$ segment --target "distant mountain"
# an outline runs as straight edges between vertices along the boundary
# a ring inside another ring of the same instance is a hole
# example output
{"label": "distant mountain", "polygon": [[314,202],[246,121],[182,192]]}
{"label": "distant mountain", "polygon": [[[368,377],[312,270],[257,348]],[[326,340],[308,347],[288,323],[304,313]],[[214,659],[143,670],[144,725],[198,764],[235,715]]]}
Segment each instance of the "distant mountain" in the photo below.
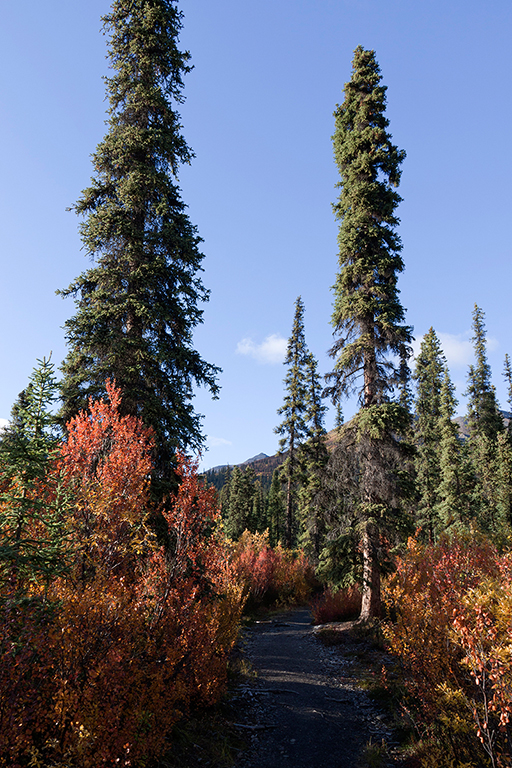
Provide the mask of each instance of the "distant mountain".
{"label": "distant mountain", "polygon": [[[256,476],[260,481],[263,488],[269,489],[274,470],[282,464],[286,458],[287,453],[269,456],[264,453],[260,453],[255,456],[237,465],[235,465],[243,468],[250,464],[252,467]],[[219,490],[227,479],[227,470],[233,467],[230,465],[219,465],[203,473],[209,483],[213,484]],[[464,442],[469,436],[469,431],[467,417],[457,417],[453,421],[458,424],[460,437]],[[326,438],[326,444],[329,451],[332,450],[336,442],[337,434],[336,428],[327,433]],[[507,429],[512,421],[512,413],[501,410],[505,426]]]}
{"label": "distant mountain", "polygon": [[259,453],[259,454],[243,462],[240,466],[241,466],[259,461],[263,459],[269,458],[267,454],[263,453]]}
{"label": "distant mountain", "polygon": [[459,431],[459,437],[463,442],[469,438],[469,427],[467,417],[458,416],[452,420],[458,425]]}
{"label": "distant mountain", "polygon": [[[274,470],[283,464],[288,454],[286,453],[269,456],[265,453],[261,453],[235,466],[243,468],[250,464],[261,484],[264,489],[268,489],[270,486]],[[218,465],[203,473],[208,483],[213,484],[219,491],[227,480],[227,471],[233,467],[230,465]],[[326,437],[328,450],[331,450],[336,440],[337,430],[335,429],[328,433]]]}
{"label": "distant mountain", "polygon": [[[284,462],[287,454],[277,454],[273,456],[269,456],[265,453],[261,453],[235,466],[246,468],[249,464],[254,471],[256,477],[260,482],[263,488],[267,491],[270,486],[274,470]],[[210,469],[203,474],[208,484],[213,485],[220,490],[229,477],[229,470],[234,467],[231,465],[220,465]]]}
{"label": "distant mountain", "polygon": [[[459,426],[459,435],[462,441],[466,441],[469,437],[469,426],[467,416],[462,417],[455,417],[454,422]],[[505,428],[508,429],[512,419],[512,413],[508,412],[509,411],[500,410]]]}
{"label": "distant mountain", "polygon": [[[259,453],[259,454],[236,465],[241,467],[261,460],[267,458],[269,458],[267,454],[263,453]],[[210,468],[207,472],[222,472],[234,465],[217,465],[217,466]]]}

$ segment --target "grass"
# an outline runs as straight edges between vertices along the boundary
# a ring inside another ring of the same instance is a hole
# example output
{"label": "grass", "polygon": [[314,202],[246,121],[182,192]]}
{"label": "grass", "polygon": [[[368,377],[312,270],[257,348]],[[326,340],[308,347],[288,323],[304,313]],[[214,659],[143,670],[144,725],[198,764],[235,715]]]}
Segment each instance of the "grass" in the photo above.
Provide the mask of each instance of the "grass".
{"label": "grass", "polygon": [[213,768],[232,768],[237,755],[248,746],[243,736],[237,730],[232,727],[226,718],[226,714],[221,704],[209,711],[203,711],[174,729],[172,748],[158,764],[159,768],[189,768],[193,765],[207,765]]}
{"label": "grass", "polygon": [[387,745],[384,740],[379,744],[375,744],[370,740],[366,746],[360,762],[360,768],[382,768],[389,765],[389,750]]}

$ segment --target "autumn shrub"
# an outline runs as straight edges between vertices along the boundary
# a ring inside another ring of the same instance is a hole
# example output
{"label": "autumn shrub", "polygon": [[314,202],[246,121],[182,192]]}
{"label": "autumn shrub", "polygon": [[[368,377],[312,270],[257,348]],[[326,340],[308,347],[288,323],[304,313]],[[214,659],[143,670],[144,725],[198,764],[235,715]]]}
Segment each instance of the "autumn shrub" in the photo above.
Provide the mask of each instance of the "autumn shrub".
{"label": "autumn shrub", "polygon": [[358,617],[361,609],[361,593],[358,585],[356,585],[333,592],[330,588],[325,589],[323,593],[313,600],[311,604],[311,608],[313,616],[313,620],[315,624],[321,624],[338,621],[347,621]]}
{"label": "autumn shrub", "polygon": [[313,586],[316,582],[314,575],[314,570],[307,556],[300,550],[289,550],[278,544],[274,550],[278,559],[274,579],[278,602],[288,604],[304,604],[310,596]]}
{"label": "autumn shrub", "polygon": [[499,576],[487,577],[465,595],[454,611],[453,622],[455,636],[463,652],[462,664],[469,672],[474,683],[473,689],[468,697],[478,737],[484,750],[493,764],[499,767],[512,765],[512,731],[510,722],[512,709],[512,558],[508,555],[499,559]]}
{"label": "autumn shrub", "polygon": [[385,584],[384,600],[392,620],[387,623],[384,630],[390,650],[399,657],[404,673],[404,682],[407,698],[404,707],[408,708],[418,733],[432,745],[438,743],[440,751],[435,759],[438,766],[511,766],[509,719],[512,702],[512,635],[511,626],[512,612],[510,556],[500,556],[485,537],[475,534],[467,537],[445,538],[435,547],[424,546],[411,538],[406,552],[397,564],[397,571]]}
{"label": "autumn shrub", "polygon": [[178,492],[159,509],[168,529],[168,546],[160,546],[148,525],[152,435],[136,418],[119,415],[120,394],[113,384],[107,383],[108,402],[97,402],[68,425],[68,437],[56,462],[73,502],[69,508],[67,537],[72,538],[67,573],[57,573],[50,583],[31,581],[23,599],[0,601],[0,766],[52,768],[143,765],[163,754],[172,742],[172,726],[193,708],[215,703],[225,688],[227,656],[235,640],[243,604],[244,586],[228,557],[213,494],[198,482],[196,463],[177,455]]}
{"label": "autumn shrub", "polygon": [[235,571],[244,583],[248,599],[247,604],[250,610],[272,606],[304,603],[310,595],[313,582],[313,570],[304,553],[299,550],[288,550],[279,545],[273,548],[269,545],[269,533],[252,533],[246,530],[237,542],[232,543],[231,563]]}

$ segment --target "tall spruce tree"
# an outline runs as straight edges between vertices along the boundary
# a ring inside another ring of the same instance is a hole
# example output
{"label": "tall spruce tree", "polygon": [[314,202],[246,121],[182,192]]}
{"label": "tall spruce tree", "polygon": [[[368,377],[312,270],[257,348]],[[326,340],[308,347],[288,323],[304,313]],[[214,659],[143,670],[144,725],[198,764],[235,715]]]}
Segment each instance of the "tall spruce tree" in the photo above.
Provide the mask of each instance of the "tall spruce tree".
{"label": "tall spruce tree", "polygon": [[183,75],[190,71],[189,53],[180,51],[177,44],[183,18],[175,0],[113,0],[111,12],[102,19],[109,38],[109,58],[113,75],[106,79],[109,108],[108,132],[93,156],[94,178],[73,209],[85,218],[80,229],[85,251],[96,263],[60,294],[75,297],[77,314],[65,323],[69,352],[63,366],[61,419],[67,420],[87,405],[88,398],[103,394],[105,379],[114,378],[123,392],[122,410],[141,417],[155,432],[157,447],[157,478],[172,478],[170,464],[176,448],[199,447],[202,442],[199,415],[195,413],[191,402],[194,384],[208,387],[215,397],[217,391],[216,376],[219,369],[203,360],[192,344],[193,329],[203,320],[199,305],[209,297],[199,276],[203,257],[196,228],[189,220],[176,177],[181,164],[190,162],[193,154],[183,138],[177,106],[183,102]]}
{"label": "tall spruce tree", "polygon": [[494,442],[497,438],[498,434],[503,431],[503,420],[497,404],[495,392],[491,382],[491,370],[487,360],[486,345],[486,332],[484,320],[485,316],[483,311],[475,304],[473,314],[473,334],[472,339],[476,361],[469,369],[467,390],[465,394],[469,397],[468,408],[468,421],[470,433],[470,440],[480,437],[485,437]]}
{"label": "tall spruce tree", "polygon": [[284,417],[282,423],[273,431],[282,436],[279,442],[279,452],[288,454],[281,470],[281,476],[286,485],[286,505],[285,542],[287,547],[291,547],[297,534],[296,501],[297,487],[301,477],[301,466],[299,448],[309,434],[306,420],[307,398],[306,369],[309,353],[306,345],[304,327],[304,306],[300,296],[296,301],[292,333],[288,341],[286,358],[284,362],[288,369],[284,381],[286,392],[283,405],[278,410],[278,414]]}
{"label": "tall spruce tree", "polygon": [[439,444],[440,470],[440,478],[438,494],[439,499],[436,510],[439,523],[439,532],[449,530],[468,530],[473,514],[472,507],[472,500],[475,481],[467,449],[460,439],[459,428],[454,419],[457,402],[455,395],[455,388],[451,381],[447,367],[445,366],[440,395]]}
{"label": "tall spruce tree", "polygon": [[276,468],[272,475],[272,479],[267,499],[267,520],[269,531],[269,541],[272,547],[284,542],[284,526],[285,506],[283,496],[283,492],[279,468]]}
{"label": "tall spruce tree", "polygon": [[306,420],[308,428],[309,436],[300,449],[301,456],[300,460],[304,470],[304,479],[298,494],[298,511],[301,529],[300,538],[301,545],[308,555],[318,561],[319,556],[324,542],[326,524],[323,509],[321,489],[323,476],[328,459],[328,453],[326,445],[326,431],[324,425],[324,417],[327,409],[322,400],[322,388],[317,361],[311,352],[308,356],[305,374],[307,396],[306,403]]}
{"label": "tall spruce tree", "polygon": [[267,498],[262,486],[261,481],[257,478],[254,479],[254,487],[252,511],[252,529],[253,531],[262,533],[269,528],[267,513]]}
{"label": "tall spruce tree", "polygon": [[496,455],[496,477],[495,481],[496,489],[496,522],[498,544],[503,545],[506,537],[509,541],[512,527],[512,442],[510,428],[510,424],[507,432],[501,433],[498,437]]}
{"label": "tall spruce tree", "polygon": [[441,393],[445,374],[446,361],[441,348],[439,340],[432,326],[422,341],[420,351],[417,358],[413,377],[416,383],[417,392],[416,403],[416,417],[414,423],[414,436],[416,447],[415,463],[417,487],[419,495],[417,521],[422,527],[430,542],[434,541],[436,531],[438,527],[437,511],[440,500],[439,487],[441,471],[439,450],[440,440]]}
{"label": "tall spruce tree", "polygon": [[[512,410],[512,367],[509,355],[506,353],[504,361],[504,369],[503,374],[507,387],[507,395],[508,393],[507,402]],[[510,429],[510,423],[509,425],[509,431]]]}
{"label": "tall spruce tree", "polygon": [[227,485],[222,488],[221,498],[222,514],[227,535],[233,539],[238,539],[246,529],[253,532],[261,528],[261,522],[254,514],[261,516],[263,512],[261,486],[260,482],[256,480],[255,472],[251,465],[247,465],[243,469],[239,466],[233,466]]}
{"label": "tall spruce tree", "polygon": [[335,360],[334,371],[328,375],[328,392],[336,402],[342,396],[357,392],[362,409],[347,429],[356,433],[349,441],[357,447],[359,471],[357,511],[363,552],[363,601],[361,618],[380,614],[380,564],[384,529],[388,527],[399,503],[403,474],[399,464],[405,445],[396,438],[409,427],[410,418],[406,408],[393,400],[404,378],[406,361],[410,354],[411,328],[404,324],[405,314],[399,299],[397,279],[404,266],[400,253],[402,246],[396,228],[399,222],[395,211],[401,199],[395,189],[399,184],[405,152],[395,146],[387,129],[389,122],[385,116],[386,87],[381,84],[380,69],[373,52],[359,47],[355,50],[352,77],[346,85],[344,103],[335,110],[334,156],[340,173],[340,195],[333,207],[338,222],[339,270],[334,288],[335,297],[332,323],[336,339],[330,353]]}
{"label": "tall spruce tree", "polygon": [[[509,418],[505,432],[498,436],[497,459],[499,496],[498,499],[498,518],[504,522],[503,528],[509,530],[512,526],[512,418]],[[504,361],[504,369],[503,374],[507,387],[507,400],[510,410],[512,410],[512,367],[509,355],[506,353]]]}
{"label": "tall spruce tree", "polygon": [[497,461],[498,436],[504,432],[503,418],[498,408],[494,387],[491,382],[491,370],[487,361],[486,344],[486,334],[483,311],[475,304],[473,314],[473,334],[472,339],[475,356],[475,364],[470,366],[468,374],[466,394],[468,398],[468,422],[469,430],[468,449],[473,467],[476,482],[473,493],[472,508],[480,527],[488,534],[498,534],[501,524],[497,510],[499,491],[497,486],[498,470]]}

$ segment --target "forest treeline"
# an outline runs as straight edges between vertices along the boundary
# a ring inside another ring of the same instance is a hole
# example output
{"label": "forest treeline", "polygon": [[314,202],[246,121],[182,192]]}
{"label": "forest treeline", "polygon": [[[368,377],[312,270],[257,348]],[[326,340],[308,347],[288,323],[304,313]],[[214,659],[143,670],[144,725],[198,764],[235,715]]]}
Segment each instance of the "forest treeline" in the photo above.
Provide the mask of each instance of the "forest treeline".
{"label": "forest treeline", "polygon": [[[511,450],[512,372],[509,356],[505,356],[503,373],[509,393],[508,411],[500,409],[496,399],[486,352],[486,335],[483,311],[475,305],[472,324],[475,362],[469,366],[467,377],[468,410],[463,432],[455,415],[458,404],[441,344],[433,328],[424,337],[414,365],[409,395],[410,427],[401,447],[410,454],[402,466],[404,476],[408,473],[409,490],[403,500],[401,516],[404,527],[396,541],[404,541],[404,532],[419,531],[420,540],[435,544],[443,533],[479,530],[501,547],[512,534],[512,459]],[[302,548],[315,563],[321,563],[320,572],[335,586],[346,586],[360,579],[361,562],[357,567],[358,537],[354,518],[350,519],[350,485],[354,477],[343,463],[350,453],[346,444],[351,427],[338,420],[338,426],[328,435],[323,426],[320,386],[307,391],[307,381],[311,379],[309,351],[306,365],[295,373],[306,387],[299,400],[305,405],[300,440],[296,439],[296,463],[292,494],[292,523],[291,544]],[[218,489],[222,514],[227,532],[236,538],[246,529],[255,532],[269,530],[272,544],[284,543],[286,535],[287,470],[288,450],[272,458],[277,465],[270,476],[259,467],[259,462],[204,473],[205,481]],[[293,335],[288,344],[295,344]]]}
{"label": "forest treeline", "polygon": [[[232,467],[219,494],[198,476],[191,454],[203,445],[200,416],[193,409],[193,387],[204,386],[217,398],[220,368],[204,360],[192,343],[208,293],[201,279],[201,238],[188,216],[178,183],[179,168],[194,157],[182,134],[179,111],[191,55],[177,46],[183,19],[176,0],[114,0],[104,20],[109,59],[107,133],[92,156],[94,176],[76,204],[84,250],[94,263],[61,294],[75,298],[75,314],[66,322],[67,355],[58,381],[51,361],[43,358],[14,404],[9,427],[0,438],[0,766],[11,768],[95,768],[100,765],[149,766],[172,749],[173,729],[190,712],[218,701],[226,686],[227,664],[244,608],[306,600],[313,588],[325,587],[323,608],[349,595],[362,623],[381,622],[389,648],[400,660],[399,707],[421,741],[416,756],[422,766],[511,766],[512,627],[512,432],[497,403],[487,359],[484,311],[475,305],[473,319],[474,360],[467,375],[468,437],[463,441],[454,420],[457,404],[445,357],[433,327],[424,337],[411,373],[413,335],[399,296],[398,278],[404,267],[397,215],[403,151],[393,144],[386,113],[386,92],[374,51],[357,46],[342,103],[336,106],[333,145],[340,194],[332,207],[338,224],[339,263],[333,290],[331,370],[322,376],[306,341],[303,298],[297,299],[285,361],[284,395],[276,428],[282,461],[266,488],[251,468]],[[328,448],[324,424],[327,398],[338,411],[335,435]],[[343,424],[343,401],[356,395],[360,410]],[[512,411],[512,365],[507,355],[503,367]]]}

